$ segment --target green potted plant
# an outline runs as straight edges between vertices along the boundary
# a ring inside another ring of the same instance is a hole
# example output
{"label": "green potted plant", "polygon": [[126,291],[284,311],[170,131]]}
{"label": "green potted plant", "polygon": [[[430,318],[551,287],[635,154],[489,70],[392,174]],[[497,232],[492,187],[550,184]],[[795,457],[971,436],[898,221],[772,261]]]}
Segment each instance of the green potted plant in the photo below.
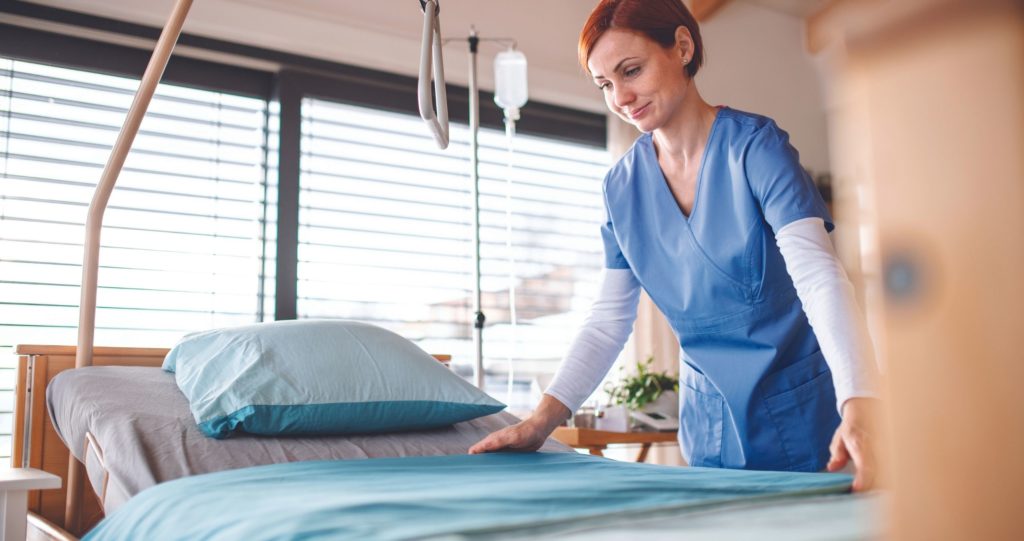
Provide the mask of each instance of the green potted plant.
{"label": "green potted plant", "polygon": [[643,411],[658,402],[658,409],[669,404],[661,404],[667,401],[677,402],[678,392],[678,378],[666,372],[652,371],[653,358],[649,356],[646,360],[637,362],[635,373],[624,376],[616,382],[608,382],[604,388],[613,404],[625,406],[630,411]]}

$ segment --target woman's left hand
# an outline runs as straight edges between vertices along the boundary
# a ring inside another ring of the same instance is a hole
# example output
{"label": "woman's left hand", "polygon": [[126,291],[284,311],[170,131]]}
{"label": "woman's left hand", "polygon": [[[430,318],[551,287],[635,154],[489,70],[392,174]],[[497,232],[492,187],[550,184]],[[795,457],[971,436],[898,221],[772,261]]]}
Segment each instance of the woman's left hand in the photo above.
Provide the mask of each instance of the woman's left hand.
{"label": "woman's left hand", "polygon": [[847,400],[843,406],[843,418],[833,437],[830,447],[831,457],[827,467],[827,471],[834,472],[844,468],[851,459],[856,471],[852,489],[857,492],[869,490],[874,487],[877,470],[876,454],[874,449],[875,419],[877,413],[877,399],[859,397]]}

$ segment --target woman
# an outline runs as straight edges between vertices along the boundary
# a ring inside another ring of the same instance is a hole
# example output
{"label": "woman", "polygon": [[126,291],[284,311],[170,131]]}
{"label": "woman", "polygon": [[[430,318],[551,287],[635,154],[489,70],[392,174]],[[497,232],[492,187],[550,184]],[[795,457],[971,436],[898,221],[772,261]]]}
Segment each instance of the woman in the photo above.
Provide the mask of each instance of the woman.
{"label": "woman", "polygon": [[521,423],[494,433],[469,449],[473,453],[501,450],[535,450],[599,385],[630,334],[641,286],[665,315],[681,341],[679,442],[687,463],[697,466],[802,471],[841,470],[851,459],[857,470],[854,490],[868,489],[873,481],[874,460],[869,450],[869,413],[875,369],[869,341],[850,284],[835,255],[828,234],[834,226],[824,204],[788,142],[788,135],[769,118],[707,104],[693,81],[704,59],[698,24],[680,0],[602,0],[580,33],[579,59],[603,93],[609,110],[644,132],[605,177],[604,190],[607,222],[602,228],[606,269],[599,297],[554,380],[533,414]]}

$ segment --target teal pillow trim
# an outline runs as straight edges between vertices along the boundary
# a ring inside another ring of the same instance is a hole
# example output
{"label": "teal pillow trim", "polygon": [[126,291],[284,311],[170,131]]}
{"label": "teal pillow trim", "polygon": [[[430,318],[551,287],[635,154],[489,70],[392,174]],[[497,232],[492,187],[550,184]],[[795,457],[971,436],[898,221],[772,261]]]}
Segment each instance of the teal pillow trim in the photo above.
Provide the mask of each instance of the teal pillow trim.
{"label": "teal pillow trim", "polygon": [[[226,438],[236,431],[262,435],[312,435],[391,432],[410,430],[423,430],[437,428],[499,412],[505,408],[503,404],[475,404],[426,400],[388,401],[290,405],[255,405],[243,407],[229,415],[199,423],[198,427],[204,435],[218,439]],[[324,427],[330,427],[330,431],[325,431]]]}

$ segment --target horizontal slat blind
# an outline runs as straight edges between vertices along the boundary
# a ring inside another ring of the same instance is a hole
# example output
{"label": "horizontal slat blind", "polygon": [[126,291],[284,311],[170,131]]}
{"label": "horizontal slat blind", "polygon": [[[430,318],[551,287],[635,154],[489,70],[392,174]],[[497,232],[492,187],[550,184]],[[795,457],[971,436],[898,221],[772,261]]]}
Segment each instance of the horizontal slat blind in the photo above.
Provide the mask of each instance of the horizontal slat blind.
{"label": "horizontal slat blind", "polygon": [[[467,127],[452,125],[450,148],[439,151],[417,117],[306,98],[302,107],[298,309],[299,317],[342,317],[374,322],[416,341],[428,351],[452,354],[464,371],[472,360],[471,195],[469,181],[469,135]],[[553,372],[596,291],[596,282],[602,265],[599,226],[602,219],[601,182],[608,160],[606,151],[527,135],[514,138],[513,168],[509,169],[505,133],[484,129],[480,133],[481,242],[483,309],[489,321],[485,333],[485,363],[489,373],[504,372],[506,354],[512,351],[519,375]],[[514,349],[509,339],[508,258],[506,247],[506,176],[512,177],[512,220],[519,326]]]}
{"label": "horizontal slat blind", "polygon": [[[151,104],[105,213],[100,262],[96,345],[168,347],[189,331],[253,322],[258,319],[264,207],[267,170],[268,104],[264,100],[161,84]],[[0,58],[0,360],[0,433],[9,433],[10,390],[13,386],[11,346],[18,343],[75,344],[77,333],[84,224],[90,199],[138,84],[137,80]],[[0,455],[9,456],[9,446],[0,441]]]}

